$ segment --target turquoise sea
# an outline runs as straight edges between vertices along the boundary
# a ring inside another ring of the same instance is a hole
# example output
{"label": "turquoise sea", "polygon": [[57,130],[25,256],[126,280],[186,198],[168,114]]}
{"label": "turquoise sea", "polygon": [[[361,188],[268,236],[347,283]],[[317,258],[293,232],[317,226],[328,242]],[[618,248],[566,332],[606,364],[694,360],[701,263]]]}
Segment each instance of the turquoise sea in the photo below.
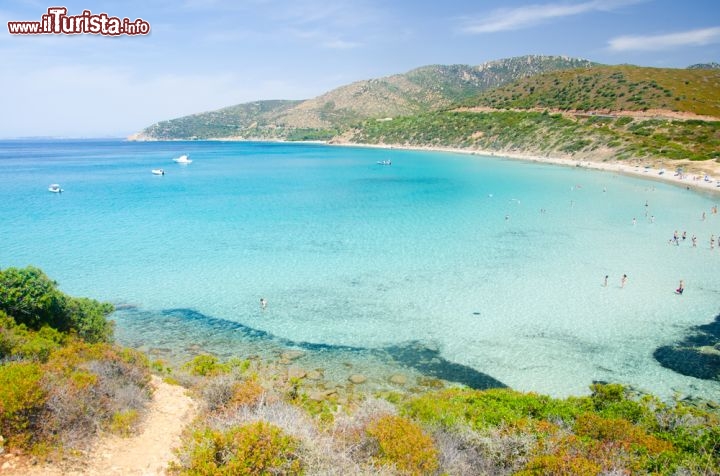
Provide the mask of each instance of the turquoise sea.
{"label": "turquoise sea", "polygon": [[[234,142],[126,142],[119,140],[0,141],[0,267],[36,265],[59,283],[63,292],[115,302],[118,340],[166,359],[182,359],[204,350],[227,356],[272,358],[290,347],[307,352],[297,365],[324,369],[326,377],[344,381],[351,372],[369,375],[369,386],[384,387],[391,373],[432,376],[480,387],[498,385],[559,396],[587,393],[592,381],[620,382],[667,397],[676,393],[719,399],[720,382],[687,377],[659,365],[652,352],[683,338],[693,326],[710,323],[720,312],[720,248],[710,249],[710,234],[720,235],[720,216],[709,213],[717,198],[658,182],[587,170],[472,155],[305,144]],[[668,243],[675,230],[688,233],[678,246]],[[182,166],[171,159],[187,153],[194,162]],[[673,292],[682,278],[687,289],[681,297]],[[50,183],[60,183],[65,193],[49,193]],[[164,168],[165,176],[152,175],[154,168]],[[689,243],[693,233],[698,237],[697,249]],[[261,296],[268,300],[266,310],[259,306]],[[624,288],[620,286],[622,274],[629,275]]]}

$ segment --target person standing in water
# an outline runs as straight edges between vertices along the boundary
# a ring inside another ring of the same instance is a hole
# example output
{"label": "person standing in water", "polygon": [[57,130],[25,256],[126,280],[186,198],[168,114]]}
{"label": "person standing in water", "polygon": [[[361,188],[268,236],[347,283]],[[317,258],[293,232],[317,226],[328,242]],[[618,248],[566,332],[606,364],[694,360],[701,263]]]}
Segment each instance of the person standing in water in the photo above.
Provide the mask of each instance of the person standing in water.
{"label": "person standing in water", "polygon": [[684,284],[683,280],[680,280],[678,288],[675,291],[676,294],[681,295],[683,294],[684,288]]}
{"label": "person standing in water", "polygon": [[260,305],[263,310],[266,309],[267,303],[267,302],[265,298],[261,297],[260,300]]}
{"label": "person standing in water", "polygon": [[627,275],[628,274],[623,274],[622,278],[621,279],[621,288],[625,288],[624,287],[626,283],[628,278]]}
{"label": "person standing in water", "polygon": [[603,285],[603,287],[607,287],[608,283],[608,281],[609,275],[605,275]]}

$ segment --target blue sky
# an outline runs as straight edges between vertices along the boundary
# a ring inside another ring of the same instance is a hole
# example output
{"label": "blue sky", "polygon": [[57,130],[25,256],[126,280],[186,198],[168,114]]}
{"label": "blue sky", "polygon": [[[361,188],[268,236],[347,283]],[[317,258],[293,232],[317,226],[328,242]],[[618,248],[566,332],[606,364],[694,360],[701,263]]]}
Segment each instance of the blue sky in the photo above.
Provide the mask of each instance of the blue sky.
{"label": "blue sky", "polygon": [[[655,67],[683,67],[700,62],[720,61],[720,3],[716,0],[533,0],[389,1],[373,0],[92,0],[43,3],[37,0],[2,0],[0,14],[3,31],[0,35],[0,137],[49,136],[78,137],[123,137],[157,121],[259,99],[305,99],[350,82],[404,72],[426,64],[480,64],[487,61],[528,54],[567,55],[609,64],[627,63]],[[83,10],[150,22],[151,32],[148,36],[50,35],[9,35],[7,21],[40,20],[50,6],[66,6],[70,15],[80,15]]]}

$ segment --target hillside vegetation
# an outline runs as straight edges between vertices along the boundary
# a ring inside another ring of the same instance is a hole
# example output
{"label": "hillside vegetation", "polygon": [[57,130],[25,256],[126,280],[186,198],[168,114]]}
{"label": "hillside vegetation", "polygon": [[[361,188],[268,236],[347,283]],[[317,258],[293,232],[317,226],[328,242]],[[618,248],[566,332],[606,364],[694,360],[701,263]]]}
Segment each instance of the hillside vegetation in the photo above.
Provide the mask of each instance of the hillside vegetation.
{"label": "hillside vegetation", "polygon": [[626,116],[620,117],[593,115],[570,116],[557,113],[512,111],[482,112],[444,111],[397,118],[390,121],[367,121],[345,138],[351,142],[359,143],[446,147],[503,152],[518,152],[545,155],[571,156],[577,154],[594,154],[616,159],[646,158],[701,161],[720,158],[720,121],[688,121],[664,119],[635,119]]}
{"label": "hillside vegetation", "polygon": [[228,137],[241,137],[245,130],[261,130],[271,126],[275,116],[292,107],[297,105],[302,101],[260,101],[233,106],[209,112],[201,113],[156,123],[143,130],[140,136],[146,139],[166,140],[171,139],[206,139]]}
{"label": "hillside vegetation", "polygon": [[106,318],[113,310],[112,305],[85,298],[74,298],[59,291],[56,284],[37,268],[30,267],[22,269],[10,268],[0,271],[0,454],[5,446],[33,451],[37,456],[46,456],[55,451],[71,453],[87,448],[101,429],[122,434],[130,432],[137,423],[150,397],[149,382],[150,376],[146,357],[139,352],[112,345],[112,326]]}
{"label": "hillside vegetation", "polygon": [[539,109],[607,112],[661,110],[712,116],[720,119],[720,70],[696,69],[665,69],[630,66],[599,66],[591,68],[566,71],[557,71],[538,75],[496,88],[463,103],[469,106],[484,106],[496,109]]}
{"label": "hillside vegetation", "polygon": [[134,137],[138,139],[191,139],[236,138],[307,140],[327,140],[351,126],[370,118],[382,118],[414,114],[446,108],[488,89],[542,72],[573,68],[586,68],[595,64],[586,60],[555,56],[525,56],[489,62],[479,66],[459,65],[435,65],[420,67],[409,72],[376,79],[364,80],[340,87],[312,99],[301,101],[259,101],[161,122],[148,127]]}

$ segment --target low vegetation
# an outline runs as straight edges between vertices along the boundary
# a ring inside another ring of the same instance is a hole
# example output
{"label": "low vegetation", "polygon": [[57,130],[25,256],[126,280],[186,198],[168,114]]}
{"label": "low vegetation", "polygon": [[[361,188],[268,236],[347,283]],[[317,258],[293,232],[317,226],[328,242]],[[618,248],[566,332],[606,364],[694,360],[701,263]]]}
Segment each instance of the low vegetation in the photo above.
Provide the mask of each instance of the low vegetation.
{"label": "low vegetation", "polygon": [[112,345],[112,325],[106,318],[113,309],[112,305],[89,299],[71,297],[58,290],[57,284],[36,268],[29,267],[24,269],[10,268],[0,271],[0,434],[8,447],[24,449],[45,457],[56,452],[72,453],[85,449],[101,429],[128,435],[138,422],[141,414],[150,397],[149,382],[150,376],[146,356],[136,351]]}
{"label": "low vegetation", "polygon": [[[212,356],[198,356],[177,375],[204,402],[202,414],[187,432],[172,473],[184,475],[209,474],[395,474],[399,475],[542,474],[594,475],[621,474],[720,474],[720,415],[715,401],[707,405],[663,401],[648,395],[637,394],[618,384],[594,384],[590,395],[563,399],[505,389],[478,390],[456,387],[437,390],[375,395],[365,395],[348,391],[340,398],[336,392],[326,392],[318,398],[317,384],[291,375],[292,371],[256,361],[242,365],[214,361],[215,372],[203,377],[195,369]],[[238,463],[242,459],[258,462],[251,468]],[[257,442],[264,437],[262,450]]]}
{"label": "low vegetation", "polygon": [[691,69],[647,68],[625,65],[621,66],[604,66],[566,71],[556,71],[537,75],[500,87],[468,100],[463,104],[473,106],[485,106],[497,109],[545,109],[571,111],[635,111],[662,110],[711,116],[720,118],[720,103],[718,96],[720,89],[720,71],[708,69]]}
{"label": "low vegetation", "polygon": [[[63,294],[38,269],[2,270],[0,296],[15,296],[0,302],[0,430],[7,450],[21,449],[41,454],[82,450],[101,429],[125,436],[133,434],[148,400],[149,368],[188,388],[200,405],[199,417],[187,428],[169,472],[178,475],[344,474],[363,475],[529,475],[550,474],[595,475],[646,474],[673,475],[687,474],[720,475],[720,411],[717,402],[664,401],[649,395],[638,394],[618,384],[593,384],[589,395],[561,399],[504,389],[476,390],[435,384],[435,390],[408,382],[407,391],[363,394],[351,383],[341,384],[310,378],[300,367],[302,356],[288,363],[233,359],[225,361],[202,353],[176,370],[160,361],[149,364],[142,354],[110,344],[110,337],[96,343],[81,338],[76,324],[61,332],[46,322],[64,322],[66,307],[56,303],[74,299]],[[18,312],[19,303],[32,303],[47,316]],[[6,276],[31,276],[29,280],[10,279]],[[17,318],[7,310],[12,308],[23,317]],[[83,321],[73,314],[69,322]]]}
{"label": "low vegetation", "polygon": [[577,154],[591,154],[609,150],[610,157],[621,160],[650,158],[657,159],[702,161],[720,159],[720,121],[649,119],[604,115],[569,115],[545,112],[517,111],[480,112],[446,111],[396,118],[389,121],[367,121],[354,131],[350,140],[359,143],[449,147],[504,152],[523,152],[544,155],[571,156]]}

